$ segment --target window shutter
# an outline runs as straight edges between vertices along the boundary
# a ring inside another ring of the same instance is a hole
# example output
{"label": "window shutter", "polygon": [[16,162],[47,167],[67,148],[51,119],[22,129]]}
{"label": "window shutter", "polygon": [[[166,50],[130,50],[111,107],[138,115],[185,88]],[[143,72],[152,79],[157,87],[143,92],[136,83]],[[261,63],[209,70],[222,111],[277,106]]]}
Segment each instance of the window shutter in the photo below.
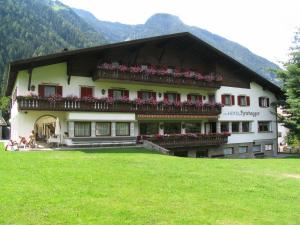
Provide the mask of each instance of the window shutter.
{"label": "window shutter", "polygon": [[189,93],[187,96],[187,100],[190,101],[191,101],[191,95]]}
{"label": "window shutter", "polygon": [[267,98],[267,107],[271,106],[270,105],[269,102],[269,98]]}
{"label": "window shutter", "polygon": [[108,96],[109,98],[113,98],[113,89],[108,89]]}
{"label": "window shutter", "polygon": [[138,91],[137,93],[137,97],[138,99],[142,99],[142,94],[143,92],[142,91]]}
{"label": "window shutter", "polygon": [[241,96],[238,96],[238,105],[241,106]]}
{"label": "window shutter", "polygon": [[226,102],[226,96],[224,95],[221,96],[221,101],[224,106]]}
{"label": "window shutter", "polygon": [[56,94],[57,96],[61,96],[62,98],[62,86],[56,86]]}
{"label": "window shutter", "polygon": [[124,97],[130,98],[129,97],[129,91],[128,90],[124,90],[123,93]]}
{"label": "window shutter", "polygon": [[38,94],[40,97],[44,97],[44,92],[45,94],[44,88],[45,90],[44,85],[39,85],[38,88]]}
{"label": "window shutter", "polygon": [[246,100],[247,106],[250,106],[250,96],[246,96]]}
{"label": "window shutter", "polygon": [[93,97],[93,89],[91,88],[86,88],[86,95],[89,97]]}
{"label": "window shutter", "polygon": [[156,101],[156,92],[151,92],[151,98],[155,99]]}
{"label": "window shutter", "polygon": [[180,102],[181,101],[180,94],[176,94],[176,102]]}
{"label": "window shutter", "polygon": [[231,95],[231,105],[235,105],[235,102],[234,95]]}
{"label": "window shutter", "polygon": [[259,97],[259,106],[262,107],[262,97]]}

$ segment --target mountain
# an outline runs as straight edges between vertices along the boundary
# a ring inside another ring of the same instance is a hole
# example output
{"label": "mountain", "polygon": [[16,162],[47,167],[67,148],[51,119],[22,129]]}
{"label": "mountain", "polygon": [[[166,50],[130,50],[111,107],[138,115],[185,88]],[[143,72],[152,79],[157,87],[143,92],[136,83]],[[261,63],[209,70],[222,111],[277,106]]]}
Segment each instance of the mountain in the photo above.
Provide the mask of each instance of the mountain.
{"label": "mountain", "polygon": [[1,39],[0,44],[0,81],[2,81],[5,68],[9,61],[52,53],[60,51],[66,48],[71,49],[87,47],[106,43],[104,36],[87,23],[70,8],[58,1],[48,0],[3,0],[0,5],[0,35]]}
{"label": "mountain", "polygon": [[270,71],[270,69],[280,69],[277,65],[269,61],[268,60],[253,53],[250,50],[239,44],[212,33],[206,30],[193,26],[189,26],[183,23],[178,17],[173,15],[160,13],[161,14],[155,14],[148,19],[145,24],[129,25],[98,20],[94,15],[86,11],[79,9],[73,9],[75,13],[83,19],[96,30],[104,35],[106,39],[112,42],[116,42],[147,37],[182,32],[189,32],[235,59],[266,78],[277,84],[279,83],[275,74]]}

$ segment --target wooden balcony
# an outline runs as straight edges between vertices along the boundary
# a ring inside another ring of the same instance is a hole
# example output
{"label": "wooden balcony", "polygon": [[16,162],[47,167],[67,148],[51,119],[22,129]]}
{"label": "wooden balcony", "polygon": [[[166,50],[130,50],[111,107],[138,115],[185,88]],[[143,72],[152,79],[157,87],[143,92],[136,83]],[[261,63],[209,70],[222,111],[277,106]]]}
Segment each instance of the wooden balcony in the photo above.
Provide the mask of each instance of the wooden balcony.
{"label": "wooden balcony", "polygon": [[168,136],[169,135],[150,137],[143,137],[144,140],[147,140],[152,142],[158,145],[168,149],[177,148],[191,147],[212,146],[216,146],[220,145],[225,144],[228,142],[228,137],[230,134],[225,133],[221,133],[219,134],[195,134],[179,135],[181,134],[176,135],[172,135]]}
{"label": "wooden balcony", "polygon": [[216,105],[203,104],[203,106],[187,105],[173,106],[167,106],[160,102],[155,105],[136,104],[135,101],[121,102],[109,102],[105,100],[101,99],[96,99],[89,101],[84,100],[63,98],[55,99],[49,98],[29,97],[17,96],[18,108],[20,110],[29,110],[52,111],[62,111],[103,112],[128,112],[140,114],[170,114],[193,115],[207,115],[212,116],[217,115],[221,113],[221,105],[218,104]]}
{"label": "wooden balcony", "polygon": [[138,74],[126,72],[121,72],[117,70],[113,71],[110,71],[98,69],[95,73],[93,77],[94,82],[95,81],[100,80],[111,80],[130,81],[146,83],[151,83],[168,85],[187,86],[191,86],[209,88],[220,88],[222,82],[218,81],[212,81],[198,80],[192,77],[177,77],[173,75],[162,75],[164,76],[153,75],[142,73],[138,73]]}

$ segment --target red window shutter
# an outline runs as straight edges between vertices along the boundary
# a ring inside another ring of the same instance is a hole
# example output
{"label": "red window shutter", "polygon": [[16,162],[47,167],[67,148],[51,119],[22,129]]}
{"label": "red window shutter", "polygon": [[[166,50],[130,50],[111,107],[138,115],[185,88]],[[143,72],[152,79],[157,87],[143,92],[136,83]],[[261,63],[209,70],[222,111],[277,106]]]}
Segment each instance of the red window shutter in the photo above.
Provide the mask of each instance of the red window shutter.
{"label": "red window shutter", "polygon": [[187,100],[190,101],[191,101],[191,95],[189,93],[187,96]]}
{"label": "red window shutter", "polygon": [[250,106],[250,96],[246,96],[247,107],[248,106]]}
{"label": "red window shutter", "polygon": [[91,88],[87,88],[86,91],[87,96],[89,97],[93,97],[93,89]]}
{"label": "red window shutter", "polygon": [[156,92],[151,92],[151,98],[155,99],[156,101]]}
{"label": "red window shutter", "polygon": [[113,98],[113,89],[108,89],[108,96],[109,98]]}
{"label": "red window shutter", "polygon": [[180,102],[181,100],[180,94],[176,94],[176,102]]}
{"label": "red window shutter", "polygon": [[62,96],[62,86],[56,86],[56,95],[58,96]]}
{"label": "red window shutter", "polygon": [[44,92],[45,94],[44,88],[45,90],[44,85],[39,85],[38,88],[38,94],[40,97],[44,97]]}
{"label": "red window shutter", "polygon": [[138,99],[142,99],[142,96],[143,92],[142,91],[138,91],[137,94]]}
{"label": "red window shutter", "polygon": [[226,102],[226,96],[224,95],[221,96],[221,101],[224,106]]}
{"label": "red window shutter", "polygon": [[231,95],[231,105],[235,105],[235,99],[234,95]]}
{"label": "red window shutter", "polygon": [[271,106],[269,104],[269,98],[267,98],[267,107]]}
{"label": "red window shutter", "polygon": [[129,98],[129,91],[128,90],[124,90],[123,92],[123,96]]}
{"label": "red window shutter", "polygon": [[241,96],[238,96],[238,104],[240,107],[241,103]]}

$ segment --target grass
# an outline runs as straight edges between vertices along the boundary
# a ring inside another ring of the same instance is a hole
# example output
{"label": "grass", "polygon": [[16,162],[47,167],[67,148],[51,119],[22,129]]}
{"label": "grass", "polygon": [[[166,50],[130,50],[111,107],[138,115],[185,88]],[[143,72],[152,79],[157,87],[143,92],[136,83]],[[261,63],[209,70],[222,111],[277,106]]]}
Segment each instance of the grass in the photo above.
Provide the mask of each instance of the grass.
{"label": "grass", "polygon": [[98,151],[63,151],[41,152],[0,152],[0,224],[64,224],[162,224],[226,224],[230,225],[239,224],[300,224],[300,158],[282,159],[262,159],[240,160],[212,159],[198,159],[171,157],[152,153],[145,150],[132,149],[112,150]]}

